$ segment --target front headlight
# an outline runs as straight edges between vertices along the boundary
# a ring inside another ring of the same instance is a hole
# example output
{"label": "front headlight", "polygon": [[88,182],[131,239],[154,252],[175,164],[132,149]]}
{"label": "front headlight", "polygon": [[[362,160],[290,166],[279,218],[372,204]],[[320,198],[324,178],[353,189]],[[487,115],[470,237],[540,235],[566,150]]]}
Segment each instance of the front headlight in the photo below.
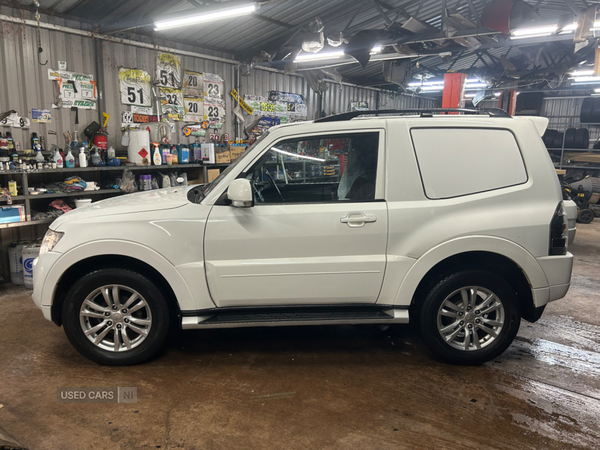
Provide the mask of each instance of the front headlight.
{"label": "front headlight", "polygon": [[53,231],[49,229],[45,235],[41,245],[40,251],[39,255],[40,257],[47,252],[51,251],[56,245],[65,233]]}

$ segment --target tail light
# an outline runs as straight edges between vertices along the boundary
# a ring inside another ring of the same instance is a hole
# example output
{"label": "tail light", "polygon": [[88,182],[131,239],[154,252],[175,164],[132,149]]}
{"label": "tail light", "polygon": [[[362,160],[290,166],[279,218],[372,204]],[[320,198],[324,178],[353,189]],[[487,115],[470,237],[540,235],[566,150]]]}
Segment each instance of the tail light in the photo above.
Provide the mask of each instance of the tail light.
{"label": "tail light", "polygon": [[549,255],[565,255],[567,252],[567,243],[568,241],[567,236],[568,232],[567,227],[567,217],[563,202],[561,201],[558,205],[554,213],[550,226],[550,240]]}

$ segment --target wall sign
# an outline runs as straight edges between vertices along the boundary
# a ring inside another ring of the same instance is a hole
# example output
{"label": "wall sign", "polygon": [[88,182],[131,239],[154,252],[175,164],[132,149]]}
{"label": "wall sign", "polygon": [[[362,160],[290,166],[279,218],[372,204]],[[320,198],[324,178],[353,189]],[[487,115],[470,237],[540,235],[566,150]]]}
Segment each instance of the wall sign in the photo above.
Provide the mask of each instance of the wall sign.
{"label": "wall sign", "polygon": [[159,53],[157,57],[157,72],[156,77],[159,87],[167,87],[175,89],[179,89],[181,86],[181,57],[168,53]]}
{"label": "wall sign", "polygon": [[183,96],[182,90],[178,89],[160,88],[161,104],[161,111],[162,115],[174,120],[182,121],[185,112]]}
{"label": "wall sign", "polygon": [[183,92],[185,97],[196,98],[202,98],[204,90],[203,74],[202,73],[185,70],[184,69],[183,87]]}
{"label": "wall sign", "polygon": [[189,98],[185,97],[184,100],[185,110],[184,121],[189,122],[202,122],[204,119],[204,103],[202,98]]}
{"label": "wall sign", "polygon": [[48,69],[48,78],[58,82],[59,96],[62,104],[52,106],[55,107],[70,108],[74,106],[83,109],[96,109],[96,85],[92,75],[69,72],[62,70],[58,70]]}
{"label": "wall sign", "polygon": [[135,69],[120,68],[119,71],[120,91],[121,103],[127,105],[133,105],[145,107],[152,107],[152,102],[151,93],[150,76],[146,71]]}

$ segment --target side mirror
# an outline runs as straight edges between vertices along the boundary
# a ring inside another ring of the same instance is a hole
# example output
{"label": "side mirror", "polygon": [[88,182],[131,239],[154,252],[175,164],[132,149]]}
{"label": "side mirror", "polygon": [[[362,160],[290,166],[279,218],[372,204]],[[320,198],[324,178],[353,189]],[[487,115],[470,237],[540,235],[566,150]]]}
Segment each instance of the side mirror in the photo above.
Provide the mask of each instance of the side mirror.
{"label": "side mirror", "polygon": [[250,181],[243,178],[233,180],[228,189],[227,193],[228,199],[232,201],[232,206],[237,207],[250,207],[254,206],[252,189]]}

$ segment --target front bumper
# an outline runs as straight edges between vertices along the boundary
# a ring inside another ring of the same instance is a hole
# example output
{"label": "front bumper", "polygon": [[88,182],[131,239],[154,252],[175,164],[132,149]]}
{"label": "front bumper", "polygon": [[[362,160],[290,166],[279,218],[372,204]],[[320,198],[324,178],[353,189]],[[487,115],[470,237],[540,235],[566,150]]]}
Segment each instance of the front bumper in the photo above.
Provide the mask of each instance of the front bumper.
{"label": "front bumper", "polygon": [[544,272],[548,281],[548,286],[532,289],[535,308],[545,306],[549,302],[563,298],[567,293],[570,286],[571,275],[572,271],[573,256],[570,252],[565,255],[536,258]]}
{"label": "front bumper", "polygon": [[55,285],[51,286],[46,285],[46,282],[48,274],[56,262],[62,255],[52,251],[46,253],[41,257],[35,259],[33,265],[33,281],[34,287],[32,297],[36,306],[42,310],[44,317],[48,320],[52,320],[51,315],[51,309],[56,287]]}

